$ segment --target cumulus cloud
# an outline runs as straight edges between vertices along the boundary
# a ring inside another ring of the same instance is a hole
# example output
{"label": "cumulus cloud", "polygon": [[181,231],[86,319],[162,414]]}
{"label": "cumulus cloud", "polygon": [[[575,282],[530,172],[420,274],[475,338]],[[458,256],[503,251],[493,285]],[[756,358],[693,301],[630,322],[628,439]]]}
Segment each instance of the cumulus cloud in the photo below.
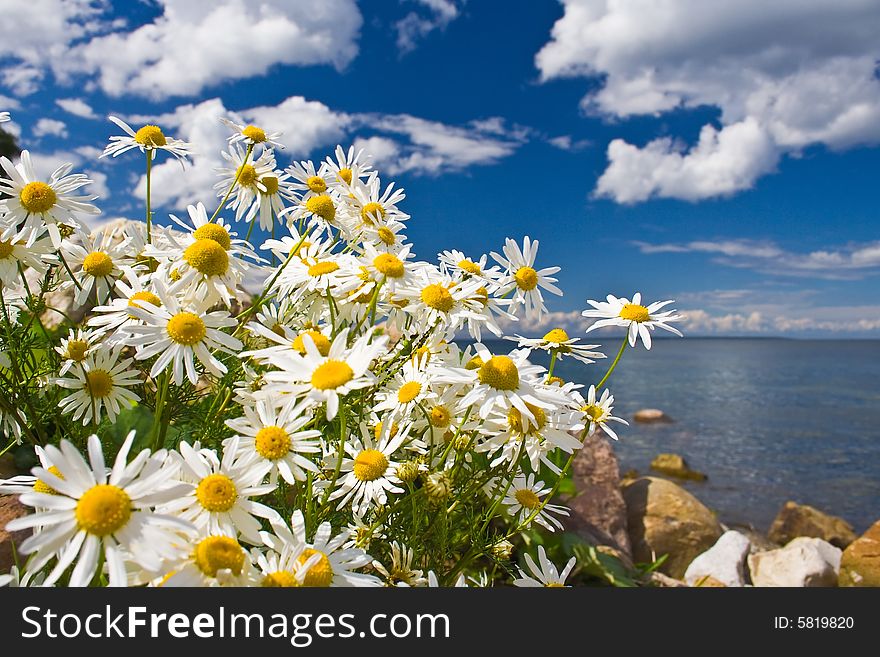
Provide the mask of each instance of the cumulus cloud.
{"label": "cumulus cloud", "polygon": [[419,41],[437,29],[443,30],[460,15],[459,7],[454,0],[414,0],[420,7],[420,11],[412,10],[394,25],[397,32],[397,45],[400,52],[404,54],[413,50],[417,47]]}
{"label": "cumulus cloud", "polygon": [[199,94],[205,87],[229,80],[265,75],[274,65],[331,65],[342,70],[356,55],[362,16],[354,0],[327,0],[317,3],[304,0],[262,0],[259,4],[242,0],[156,0],[160,12],[154,20],[136,27],[107,19],[109,4],[106,0],[6,0],[3,7],[4,23],[9,25],[0,42],[0,57],[15,63],[2,69],[2,82],[19,94],[34,92],[48,65],[59,80],[69,82],[83,75],[109,95],[135,94],[155,98]]}
{"label": "cumulus cloud", "polygon": [[725,240],[700,240],[683,243],[654,244],[640,241],[633,242],[643,254],[672,253],[703,253],[715,255],[714,261],[727,266],[752,269],[776,275],[817,278],[833,280],[855,280],[880,273],[880,241],[847,244],[836,248],[815,250],[810,252],[799,252],[787,251],[773,242],[739,239]]}
{"label": "cumulus cloud", "polygon": [[42,137],[47,135],[51,135],[63,138],[68,136],[67,126],[63,121],[46,118],[40,118],[33,126],[32,131],[35,137]]}
{"label": "cumulus cloud", "polygon": [[97,119],[98,116],[90,105],[80,98],[68,98],[64,99],[56,99],[56,104],[65,111],[73,115],[89,119]]}
{"label": "cumulus cloud", "polygon": [[639,146],[615,139],[608,147],[609,167],[598,182],[596,194],[630,204],[657,196],[694,200],[728,194],[751,187],[757,178],[772,171],[781,157],[818,143],[834,150],[880,142],[880,83],[875,72],[880,52],[880,4],[871,0],[779,0],[770,4],[761,0],[732,0],[708,3],[701,0],[620,3],[603,0],[562,0],[566,11],[553,27],[551,39],[535,58],[542,79],[584,76],[601,78],[601,83],[583,98],[582,107],[588,112],[615,119],[639,115],[658,115],[680,108],[717,107],[720,126],[704,126],[697,143],[690,147],[664,138]]}
{"label": "cumulus cloud", "polygon": [[577,140],[569,135],[560,135],[562,136],[552,137],[547,139],[547,142],[554,147],[564,151],[580,151],[588,148],[591,144],[590,140],[585,139]]}

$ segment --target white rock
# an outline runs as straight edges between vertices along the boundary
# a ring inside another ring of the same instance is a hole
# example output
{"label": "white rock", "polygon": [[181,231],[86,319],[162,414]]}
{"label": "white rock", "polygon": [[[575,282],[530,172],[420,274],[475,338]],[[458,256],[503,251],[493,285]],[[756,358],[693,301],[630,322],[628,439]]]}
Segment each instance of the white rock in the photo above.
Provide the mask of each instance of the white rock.
{"label": "white rock", "polygon": [[750,550],[750,541],[746,536],[737,531],[729,530],[723,534],[711,548],[694,559],[686,570],[684,578],[687,583],[692,586],[699,585],[699,581],[709,576],[729,587],[743,587],[745,583],[745,575],[744,570],[746,558]]}
{"label": "white rock", "polygon": [[747,558],[752,580],[756,587],[831,587],[836,586],[842,550],[819,538],[800,537],[791,541],[783,548],[751,555]]}

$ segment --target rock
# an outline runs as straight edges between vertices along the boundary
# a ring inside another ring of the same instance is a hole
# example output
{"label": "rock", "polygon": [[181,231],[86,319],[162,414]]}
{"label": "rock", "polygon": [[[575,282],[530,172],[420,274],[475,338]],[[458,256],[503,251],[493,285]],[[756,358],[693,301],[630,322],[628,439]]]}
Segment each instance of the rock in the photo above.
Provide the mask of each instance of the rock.
{"label": "rock", "polygon": [[857,538],[852,526],[844,520],[838,517],[829,515],[810,506],[798,504],[792,501],[788,501],[784,505],[773,522],[768,533],[768,538],[777,543],[785,545],[798,536],[820,538],[840,548],[844,549]]}
{"label": "rock", "polygon": [[0,574],[7,573],[16,562],[14,557],[16,553],[21,560],[21,554],[13,551],[13,546],[17,546],[31,535],[31,530],[23,530],[15,532],[6,532],[6,524],[12,520],[29,514],[31,509],[19,503],[17,496],[9,495],[0,496]]}
{"label": "rock", "polygon": [[650,423],[671,422],[671,418],[665,414],[661,409],[642,409],[635,412],[633,418],[636,422],[645,423]]}
{"label": "rock", "polygon": [[706,475],[700,472],[692,470],[682,456],[672,453],[662,453],[653,459],[650,465],[652,469],[667,475],[690,480],[703,481],[707,479]]}
{"label": "rock", "polygon": [[697,588],[725,588],[728,586],[720,581],[709,575],[704,575],[696,580],[690,586]]}
{"label": "rock", "polygon": [[684,576],[685,582],[691,586],[706,586],[708,579],[717,582],[720,586],[735,587],[742,587],[746,584],[745,571],[745,561],[750,549],[750,541],[746,536],[736,531],[731,530],[724,533],[710,549],[696,557],[689,565]]}
{"label": "rock", "polygon": [[838,582],[839,586],[880,587],[880,521],[873,524],[864,534],[853,542],[844,550],[841,560],[839,577]]}
{"label": "rock", "polygon": [[770,540],[761,532],[750,526],[742,525],[734,525],[729,529],[734,529],[745,536],[750,541],[750,553],[755,554],[761,552],[778,549],[782,546]]}
{"label": "rock", "polygon": [[635,481],[622,490],[627,509],[627,526],[635,562],[651,562],[665,554],[670,555],[659,570],[670,576],[681,579],[692,560],[712,546],[722,534],[721,526],[711,511],[691,494],[671,481],[653,477],[644,477]]}
{"label": "rock", "polygon": [[833,587],[837,585],[838,573],[841,557],[840,549],[819,538],[799,537],[788,543],[785,547],[770,551],[749,555],[748,562],[752,581],[755,587]]}
{"label": "rock", "polygon": [[585,440],[583,448],[578,452],[572,467],[572,475],[577,492],[576,496],[566,502],[572,512],[567,524],[570,529],[592,544],[610,546],[624,555],[627,561],[631,558],[632,552],[627,530],[626,506],[620,488],[619,463],[610,442],[604,434],[598,432]]}

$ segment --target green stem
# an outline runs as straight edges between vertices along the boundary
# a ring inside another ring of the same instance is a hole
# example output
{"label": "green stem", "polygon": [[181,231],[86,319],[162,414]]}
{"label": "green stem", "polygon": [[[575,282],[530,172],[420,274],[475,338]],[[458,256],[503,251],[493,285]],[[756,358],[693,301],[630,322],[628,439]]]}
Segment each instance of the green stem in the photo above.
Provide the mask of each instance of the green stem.
{"label": "green stem", "polygon": [[492,519],[502,499],[506,496],[515,477],[517,468],[523,454],[527,437],[523,435],[521,444],[515,459],[511,464],[507,477],[507,483],[502,493],[497,496],[484,521],[479,533],[481,534],[485,531]]}
{"label": "green stem", "polygon": [[597,392],[605,384],[616,367],[624,352],[628,343],[628,338],[626,335],[614,360],[606,373],[600,381],[595,385]]}
{"label": "green stem", "polygon": [[167,371],[163,371],[160,375],[157,384],[156,405],[152,430],[154,438],[153,450],[157,451],[163,447],[165,432],[161,430],[163,422],[163,416],[169,384],[169,376]]}
{"label": "green stem", "polygon": [[553,349],[551,353],[551,358],[549,366],[548,371],[546,382],[549,383],[551,379],[553,374],[554,368],[557,358],[557,349]]}
{"label": "green stem", "polygon": [[152,148],[145,149],[146,157],[146,227],[147,243],[151,244],[151,190],[151,174]]}
{"label": "green stem", "polygon": [[333,479],[327,489],[321,503],[322,510],[329,501],[329,497],[335,486],[339,476],[344,455],[345,440],[346,434],[346,427],[345,406],[340,404],[339,408],[340,428],[339,444]]}

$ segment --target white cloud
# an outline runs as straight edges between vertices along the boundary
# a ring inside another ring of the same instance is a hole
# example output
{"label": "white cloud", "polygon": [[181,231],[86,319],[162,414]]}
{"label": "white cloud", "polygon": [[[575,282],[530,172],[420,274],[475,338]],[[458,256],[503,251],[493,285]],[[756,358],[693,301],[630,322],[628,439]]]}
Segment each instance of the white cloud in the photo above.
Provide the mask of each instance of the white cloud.
{"label": "white cloud", "polygon": [[94,194],[98,196],[100,200],[109,198],[111,194],[107,184],[108,176],[107,174],[99,171],[91,170],[85,170],[84,173],[90,178],[92,182],[88,189],[90,194]]}
{"label": "white cloud", "polygon": [[[357,147],[363,147],[385,174],[392,175],[408,172],[417,175],[435,175],[462,170],[472,166],[492,164],[514,152],[525,139],[521,127],[506,128],[502,120],[494,118],[464,126],[452,126],[407,115],[353,114],[337,112],[320,102],[293,95],[276,106],[261,106],[232,112],[217,98],[194,104],[183,105],[164,115],[129,117],[133,123],[154,122],[166,128],[170,135],[194,143],[196,152],[184,171],[174,159],[159,163],[152,168],[151,200],[154,207],[168,206],[181,207],[201,200],[207,203],[215,196],[212,188],[217,179],[215,168],[221,165],[220,151],[225,149],[228,129],[218,121],[220,117],[230,117],[283,133],[280,140],[287,148],[275,152],[281,167],[291,158],[305,158],[318,148],[331,152],[335,145],[351,140]],[[136,188],[136,197],[145,198],[145,176],[140,176]]]}
{"label": "white cloud", "polygon": [[32,129],[33,135],[39,138],[47,135],[51,135],[63,138],[68,136],[67,126],[63,121],[46,118],[40,118],[34,125]]}
{"label": "white cloud", "polygon": [[397,32],[397,45],[402,55],[415,49],[419,41],[435,30],[443,30],[454,20],[459,16],[459,8],[454,0],[414,0],[428,11],[411,11],[394,25]]}
{"label": "white cloud", "polygon": [[579,76],[601,76],[603,82],[583,99],[584,110],[611,118],[662,114],[678,108],[717,107],[721,129],[705,125],[697,144],[688,149],[668,139],[654,140],[641,148],[616,139],[608,146],[609,167],[598,183],[597,194],[625,203],[643,201],[652,197],[669,197],[693,200],[727,194],[751,187],[758,177],[772,171],[780,157],[819,143],[833,150],[880,142],[880,84],[875,73],[880,52],[880,4],[873,0],[777,0],[771,4],[763,0],[668,0],[664,2],[611,2],[607,0],[562,0],[566,13],[553,27],[552,38],[535,57],[543,80]]}
{"label": "white cloud", "polygon": [[163,12],[152,22],[130,31],[116,31],[93,38],[72,48],[66,57],[55,59],[54,68],[57,76],[84,74],[96,76],[98,86],[109,95],[135,94],[156,98],[197,94],[205,88],[229,80],[264,75],[276,64],[305,65],[329,64],[341,69],[355,57],[362,17],[354,0],[263,0],[257,3],[246,0],[157,0]]}
{"label": "white cloud", "polygon": [[97,119],[98,116],[90,105],[80,98],[68,98],[64,99],[56,99],[55,103],[65,111],[76,116],[89,119]]}
{"label": "white cloud", "polygon": [[0,94],[0,108],[3,108],[3,111],[16,110],[20,108],[21,106],[20,102],[16,99],[11,97]]}
{"label": "white cloud", "polygon": [[634,243],[643,254],[670,253],[704,253],[716,255],[715,261],[726,266],[754,269],[760,272],[784,276],[808,277],[835,280],[855,280],[880,273],[880,241],[850,244],[835,248],[817,250],[804,253],[787,251],[772,242],[737,239],[716,241],[700,240],[683,243],[653,244],[638,241]]}
{"label": "white cloud", "polygon": [[576,140],[570,135],[563,135],[555,137],[549,138],[548,137],[547,142],[554,147],[564,151],[578,151],[586,149],[591,145],[591,141],[586,139]]}

